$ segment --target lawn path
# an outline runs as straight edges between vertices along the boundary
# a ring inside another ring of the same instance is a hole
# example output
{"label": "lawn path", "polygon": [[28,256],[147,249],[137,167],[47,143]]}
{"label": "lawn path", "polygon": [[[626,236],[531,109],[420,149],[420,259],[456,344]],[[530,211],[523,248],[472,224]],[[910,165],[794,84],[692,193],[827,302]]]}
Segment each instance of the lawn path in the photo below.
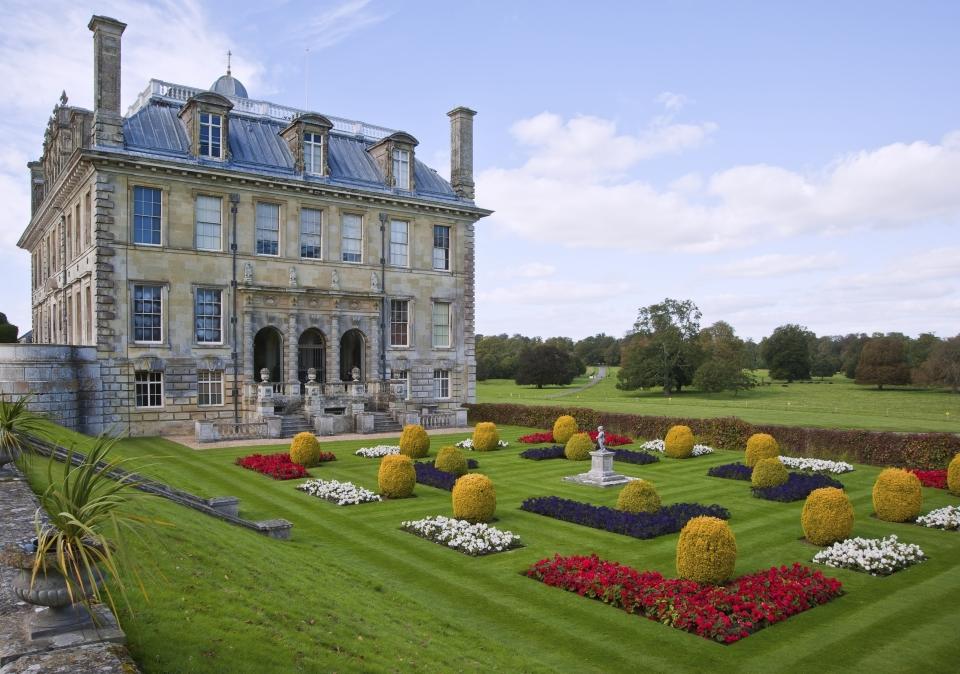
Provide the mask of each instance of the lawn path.
{"label": "lawn path", "polygon": [[548,399],[554,399],[564,397],[575,393],[579,393],[600,383],[606,376],[607,369],[606,366],[598,366],[598,370],[595,376],[584,385],[570,390],[555,394],[544,396]]}

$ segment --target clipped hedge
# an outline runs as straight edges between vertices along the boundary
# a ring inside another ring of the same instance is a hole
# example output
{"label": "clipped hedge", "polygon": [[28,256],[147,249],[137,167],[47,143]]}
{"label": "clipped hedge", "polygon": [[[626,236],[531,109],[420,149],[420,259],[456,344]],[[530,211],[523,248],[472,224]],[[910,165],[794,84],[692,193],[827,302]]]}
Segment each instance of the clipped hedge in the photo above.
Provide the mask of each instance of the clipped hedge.
{"label": "clipped hedge", "polygon": [[474,523],[479,522],[488,522],[493,519],[496,508],[496,490],[491,480],[487,476],[477,473],[462,476],[456,480],[452,490],[452,498],[453,516],[458,519],[463,519]]}
{"label": "clipped hedge", "polygon": [[664,437],[673,425],[688,425],[700,442],[720,449],[743,450],[750,435],[761,432],[768,433],[776,437],[783,453],[788,455],[849,461],[880,466],[895,466],[928,469],[943,469],[960,450],[960,436],[949,433],[905,433],[859,430],[849,430],[751,424],[736,417],[697,419],[649,416],[600,411],[587,408],[561,408],[549,406],[530,406],[502,403],[467,404],[471,420],[488,420],[498,424],[543,428],[552,427],[559,410],[575,416],[584,429],[603,425],[607,431],[647,439]]}

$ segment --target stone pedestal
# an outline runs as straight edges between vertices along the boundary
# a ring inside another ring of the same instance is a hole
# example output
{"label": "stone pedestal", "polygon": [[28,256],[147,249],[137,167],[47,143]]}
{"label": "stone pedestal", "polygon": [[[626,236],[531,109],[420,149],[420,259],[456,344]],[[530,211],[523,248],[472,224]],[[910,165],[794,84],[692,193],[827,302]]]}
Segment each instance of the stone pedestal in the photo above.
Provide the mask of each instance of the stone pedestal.
{"label": "stone pedestal", "polygon": [[590,453],[591,459],[591,471],[577,475],[565,477],[565,481],[584,485],[604,488],[624,485],[634,479],[617,473],[613,469],[613,461],[614,453],[602,448]]}

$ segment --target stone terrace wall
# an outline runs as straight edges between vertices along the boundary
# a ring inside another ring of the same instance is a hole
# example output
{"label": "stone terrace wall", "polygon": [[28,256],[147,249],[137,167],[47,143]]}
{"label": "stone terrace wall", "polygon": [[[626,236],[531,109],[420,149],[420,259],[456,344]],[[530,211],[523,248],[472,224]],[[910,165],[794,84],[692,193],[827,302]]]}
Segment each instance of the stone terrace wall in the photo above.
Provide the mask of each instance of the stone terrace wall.
{"label": "stone terrace wall", "polygon": [[26,344],[1,344],[0,349],[0,393],[10,399],[17,399],[28,394],[33,394],[31,410],[45,414],[61,425],[84,433],[95,434],[102,431],[102,387],[95,346],[80,346]]}

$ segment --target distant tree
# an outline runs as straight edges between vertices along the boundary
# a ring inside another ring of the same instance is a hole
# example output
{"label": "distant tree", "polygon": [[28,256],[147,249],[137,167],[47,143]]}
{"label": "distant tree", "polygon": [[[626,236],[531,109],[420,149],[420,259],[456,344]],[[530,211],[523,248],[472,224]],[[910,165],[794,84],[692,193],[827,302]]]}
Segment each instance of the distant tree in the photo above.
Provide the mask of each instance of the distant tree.
{"label": "distant tree", "polygon": [[[699,350],[695,339],[699,331],[700,311],[691,300],[679,301],[668,298],[662,302],[640,309],[634,328],[635,336],[628,347],[621,351],[621,369],[618,375],[618,387],[627,390],[645,386],[661,385],[665,395],[670,395],[692,381],[693,373],[699,363]],[[637,337],[643,338],[640,342],[634,343]]]}
{"label": "distant tree", "polygon": [[18,334],[18,326],[9,323],[5,314],[0,313],[0,343],[13,343],[17,342]]}
{"label": "distant tree", "polygon": [[534,339],[517,334],[511,337],[505,334],[490,336],[477,335],[476,342],[477,379],[481,381],[488,379],[513,379],[517,371],[519,354],[523,349],[532,344],[539,343]]}
{"label": "distant tree", "polygon": [[930,355],[936,345],[943,341],[931,333],[922,333],[915,339],[911,339],[907,346],[907,357],[908,363],[911,368],[920,368]]}
{"label": "distant tree", "polygon": [[[617,338],[601,333],[594,336],[587,337],[575,343],[574,352],[585,364],[592,365],[611,365],[607,358],[610,347],[617,344]],[[619,360],[619,348],[617,351],[617,360]]]}
{"label": "distant tree", "polygon": [[860,353],[865,343],[870,339],[866,334],[862,333],[857,334],[851,333],[840,338],[842,367],[845,376],[850,379],[854,379],[856,368],[859,362]]}
{"label": "distant tree", "polygon": [[744,366],[751,370],[755,370],[763,366],[761,364],[760,348],[758,344],[751,339],[749,339],[744,342]]}
{"label": "distant tree", "polygon": [[882,390],[884,385],[901,385],[910,383],[910,373],[904,340],[898,336],[871,338],[863,347],[855,373],[855,383],[859,385],[877,385],[878,389]]}
{"label": "distant tree", "polygon": [[622,340],[617,340],[606,349],[604,357],[605,365],[616,366],[620,365],[621,361]]}
{"label": "distant tree", "polygon": [[842,365],[842,360],[840,354],[840,345],[839,338],[827,336],[824,336],[817,339],[811,357],[811,374],[822,378],[832,376],[840,370]]}
{"label": "distant tree", "polygon": [[776,328],[771,336],[765,339],[762,348],[762,353],[770,371],[770,377],[774,379],[783,379],[789,381],[810,379],[811,361],[809,350],[809,338],[812,333],[803,326],[788,324]]}
{"label": "distant tree", "polygon": [[553,345],[541,344],[526,347],[520,354],[515,381],[517,385],[535,385],[538,389],[550,384],[563,385],[570,384],[575,375],[576,368],[573,355]]}
{"label": "distant tree", "polygon": [[732,327],[727,323],[720,321],[700,331],[697,340],[703,360],[694,373],[692,383],[698,389],[705,392],[718,392],[726,390],[738,391],[753,385],[753,378],[744,372],[745,362],[745,353],[744,342],[737,337]]}
{"label": "distant tree", "polygon": [[919,383],[930,385],[942,385],[950,388],[953,393],[960,393],[960,335],[940,341],[933,347],[930,354],[919,370]]}

